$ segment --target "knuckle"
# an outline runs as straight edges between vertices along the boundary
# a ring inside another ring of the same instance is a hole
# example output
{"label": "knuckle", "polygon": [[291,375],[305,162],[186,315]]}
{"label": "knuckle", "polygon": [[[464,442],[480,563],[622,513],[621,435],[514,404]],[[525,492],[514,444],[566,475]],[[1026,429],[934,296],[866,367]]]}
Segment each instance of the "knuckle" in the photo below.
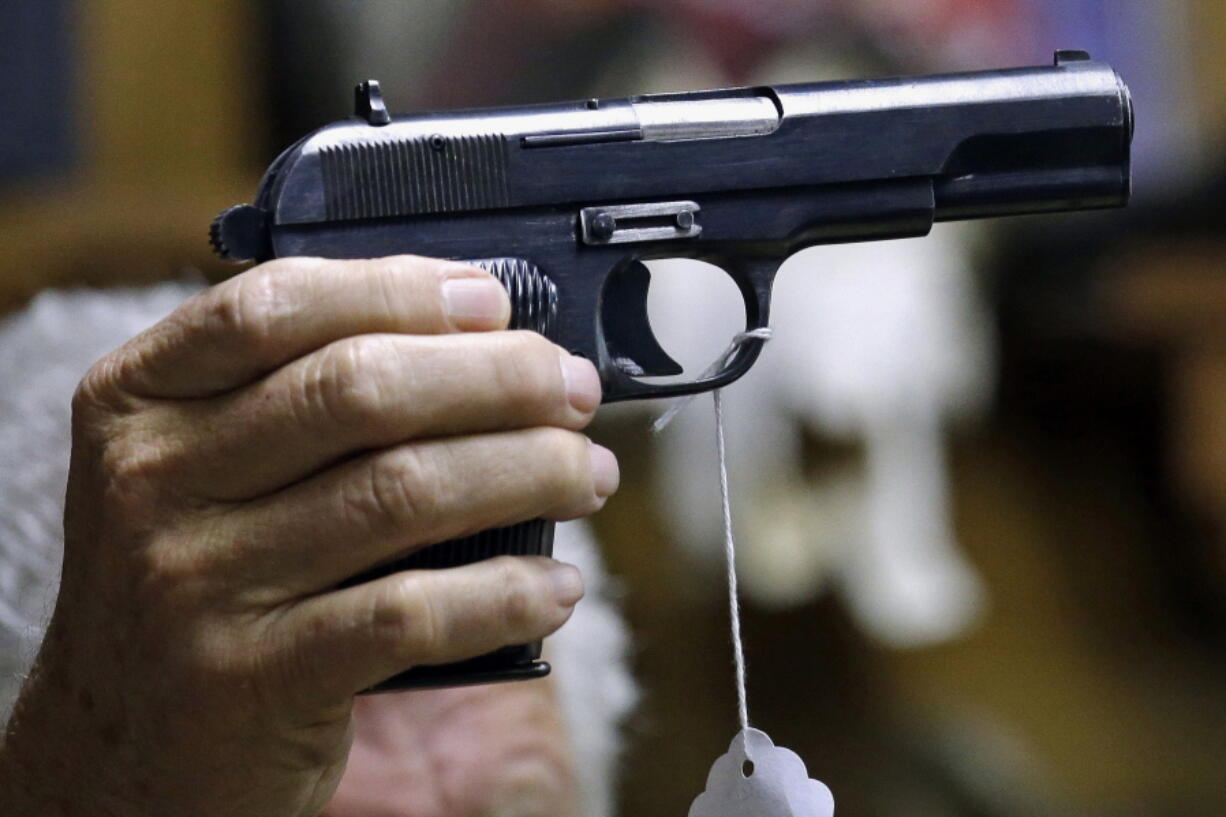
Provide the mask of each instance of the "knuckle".
{"label": "knuckle", "polygon": [[109,405],[118,389],[118,378],[116,374],[116,363],[113,355],[107,355],[90,367],[77,386],[72,401],[74,412],[87,411]]}
{"label": "knuckle", "polygon": [[247,274],[256,273],[269,275],[276,278],[283,278],[287,276],[312,270],[320,265],[322,259],[317,257],[299,256],[276,258],[265,262],[251,269]]}
{"label": "knuckle", "polygon": [[90,367],[77,385],[71,403],[74,418],[87,418],[102,414],[117,414],[132,409],[132,398],[124,387],[125,373],[132,367],[125,354],[126,349],[120,349],[103,357]]}
{"label": "knuckle", "polygon": [[389,345],[385,338],[366,337],[348,339],[331,345],[321,353],[316,364],[303,366],[294,392],[300,405],[293,409],[296,415],[329,425],[350,426],[364,426],[377,421],[387,406],[386,382],[394,375]]}
{"label": "knuckle", "polygon": [[214,571],[208,555],[207,548],[184,546],[162,543],[162,546],[151,546],[144,549],[139,584],[139,594],[149,607],[154,609],[172,607],[180,603],[193,604],[208,596],[215,580]]}
{"label": "knuckle", "polygon": [[499,355],[496,370],[497,383],[501,391],[512,404],[533,406],[539,410],[556,404],[563,396],[558,351],[552,343],[539,334],[527,331],[509,332],[504,340],[503,354]]}
{"label": "knuckle", "polygon": [[432,327],[442,329],[447,326],[441,285],[454,263],[413,255],[398,255],[361,262],[372,294],[383,307],[387,319],[402,325],[407,315],[413,323],[421,322],[418,328],[427,329]]}
{"label": "knuckle", "polygon": [[409,662],[427,660],[438,652],[444,644],[441,621],[428,585],[410,573],[384,585],[374,594],[370,616],[370,636],[375,648],[399,661]]}
{"label": "knuckle", "polygon": [[378,259],[368,270],[371,295],[381,307],[384,318],[390,323],[394,323],[399,315],[403,314],[405,297],[403,276],[398,275],[396,266],[385,259]]}
{"label": "knuckle", "polygon": [[539,445],[545,465],[546,487],[554,494],[563,498],[585,496],[591,492],[591,460],[588,452],[589,444],[587,438],[580,434],[559,429],[543,429],[538,432],[542,438]]}
{"label": "knuckle", "polygon": [[107,356],[94,365],[79,382],[72,399],[72,431],[74,450],[83,455],[80,460],[88,471],[103,478],[102,486],[111,501],[119,498],[125,505],[138,486],[150,485],[173,474],[182,463],[182,451],[177,438],[160,432],[159,416],[160,406],[128,393],[122,384],[124,370],[131,365],[117,352]]}
{"label": "knuckle", "polygon": [[238,345],[247,350],[257,352],[270,342],[278,319],[287,309],[287,296],[279,282],[281,265],[270,263],[233,279],[228,286],[218,287],[206,311],[205,320],[211,330],[223,337],[231,338]]}
{"label": "knuckle", "polygon": [[493,560],[491,565],[497,572],[497,577],[501,595],[500,601],[501,617],[507,627],[514,632],[520,632],[531,627],[536,623],[539,606],[539,588],[525,565],[518,563],[513,557],[498,557]]}
{"label": "knuckle", "polygon": [[195,670],[200,679],[210,686],[219,681],[232,681],[242,680],[257,674],[254,664],[258,661],[258,652],[252,648],[242,649],[235,639],[223,637],[207,631],[197,636],[193,641],[192,657]]}
{"label": "knuckle", "polygon": [[388,275],[389,282],[398,285],[403,285],[406,276],[420,279],[424,282],[433,285],[442,282],[447,276],[449,270],[455,266],[455,262],[413,254],[402,254],[379,259],[374,262],[379,270]]}
{"label": "knuckle", "polygon": [[345,498],[346,507],[359,523],[378,530],[387,529],[399,530],[409,526],[427,527],[433,519],[435,503],[441,491],[436,486],[438,479],[434,469],[425,458],[408,446],[392,452],[373,457],[366,466],[364,478],[357,480]]}
{"label": "knuckle", "polygon": [[145,492],[139,489],[159,484],[173,469],[171,448],[153,440],[145,439],[138,435],[115,434],[104,442],[98,454],[97,461],[105,478],[109,496],[123,498],[142,499]]}

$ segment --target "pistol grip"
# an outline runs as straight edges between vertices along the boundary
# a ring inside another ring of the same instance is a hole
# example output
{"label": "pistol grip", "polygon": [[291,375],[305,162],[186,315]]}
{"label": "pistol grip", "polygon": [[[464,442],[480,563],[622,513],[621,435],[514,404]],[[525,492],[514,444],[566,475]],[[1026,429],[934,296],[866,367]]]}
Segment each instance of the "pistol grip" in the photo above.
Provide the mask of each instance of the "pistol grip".
{"label": "pistol grip", "polygon": [[[433,545],[395,562],[384,565],[351,581],[357,583],[402,570],[451,568],[500,555],[552,555],[555,523],[537,519]],[[480,684],[543,677],[550,672],[549,664],[540,660],[542,641],[527,644],[511,645],[467,660],[445,664],[416,666],[366,690],[370,692]],[[519,258],[494,258],[468,261],[492,273],[508,291],[512,306],[511,329],[531,329],[549,338],[556,320],[557,295],[554,283],[534,265]]]}
{"label": "pistol grip", "polygon": [[[395,562],[381,566],[352,580],[359,583],[402,570],[451,568],[500,555],[552,555],[555,522],[537,519],[505,527],[483,531],[474,535],[433,545]],[[542,641],[527,644],[511,645],[471,659],[440,665],[420,665],[398,674],[364,692],[371,692],[479,684],[543,677],[550,672],[549,664],[540,660]]]}

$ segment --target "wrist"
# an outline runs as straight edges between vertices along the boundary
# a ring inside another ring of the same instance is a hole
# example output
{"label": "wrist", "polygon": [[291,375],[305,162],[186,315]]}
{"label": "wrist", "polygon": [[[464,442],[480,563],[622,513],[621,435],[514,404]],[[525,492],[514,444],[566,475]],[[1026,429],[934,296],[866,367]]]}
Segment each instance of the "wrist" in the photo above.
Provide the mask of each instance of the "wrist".
{"label": "wrist", "polygon": [[48,735],[38,739],[28,733],[37,727],[33,724],[26,725],[23,710],[27,708],[22,700],[18,705],[6,729],[0,748],[0,814],[21,816],[74,817],[77,812],[71,802],[79,788],[73,784],[63,761],[46,758],[50,744],[59,743]]}
{"label": "wrist", "polygon": [[7,742],[0,745],[0,813],[18,816],[31,815],[47,815],[47,817],[68,817],[68,813],[57,804],[48,802],[31,790],[33,776],[25,770],[13,755],[11,748]]}
{"label": "wrist", "polygon": [[0,815],[23,817],[108,817],[121,814],[139,817],[136,812],[115,809],[113,800],[95,787],[102,758],[90,759],[81,742],[89,740],[88,729],[65,722],[61,696],[54,695],[41,680],[36,674],[27,680],[0,742]]}
{"label": "wrist", "polygon": [[[75,817],[77,811],[73,809],[68,793],[76,788],[65,783],[55,769],[46,767],[38,758],[25,755],[21,749],[23,741],[11,725],[0,747],[0,813],[17,817],[44,817]],[[58,790],[59,795],[52,794]]]}

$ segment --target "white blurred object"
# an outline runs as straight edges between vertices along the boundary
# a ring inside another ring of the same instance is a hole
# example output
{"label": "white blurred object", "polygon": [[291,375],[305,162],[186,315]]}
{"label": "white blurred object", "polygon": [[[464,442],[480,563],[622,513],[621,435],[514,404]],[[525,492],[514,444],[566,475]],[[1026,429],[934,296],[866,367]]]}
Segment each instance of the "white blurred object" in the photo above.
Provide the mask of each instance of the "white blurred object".
{"label": "white blurred object", "polygon": [[614,813],[614,789],[625,740],[620,728],[638,703],[638,688],[629,671],[630,635],[621,614],[617,582],[609,577],[589,525],[583,519],[558,524],[556,529],[554,557],[577,566],[584,576],[586,593],[568,623],[545,641],[545,657],[554,665],[553,679],[569,729],[584,804],[583,817],[611,817]]}
{"label": "white blurred object", "polygon": [[[938,225],[924,238],[813,248],[787,261],[777,278],[770,323],[776,333],[751,372],[724,392],[728,452],[740,581],[747,598],[774,607],[805,604],[833,583],[866,633],[889,645],[919,647],[966,633],[984,611],[987,598],[980,578],[959,550],[951,529],[944,433],[948,423],[977,417],[990,397],[996,355],[989,322],[975,290],[969,257],[977,227],[963,223]],[[722,561],[722,535],[711,401],[699,399],[660,434],[660,490],[673,539],[716,571]],[[660,344],[691,373],[703,370],[744,326],[744,311],[734,285],[714,286],[710,266],[689,260],[651,261],[650,318]],[[633,86],[642,92],[726,86],[715,61],[693,41],[660,36],[626,54],[597,91]],[[780,51],[756,80],[766,83],[802,82],[872,73],[828,43]],[[864,444],[863,461],[813,479],[803,474],[801,450],[806,429],[826,438]],[[659,414],[664,409],[650,402],[618,409]]]}
{"label": "white blurred object", "polygon": [[[983,609],[984,593],[976,573],[958,551],[950,528],[943,432],[945,420],[975,415],[989,394],[992,357],[990,334],[972,287],[963,228],[941,226],[926,238],[820,248],[803,252],[787,262],[778,279],[771,323],[776,333],[753,372],[725,392],[734,503],[752,506],[737,516],[742,576],[747,594],[763,604],[786,605],[812,599],[829,576],[836,578],[858,621],[872,636],[895,646],[920,646],[964,633]],[[720,538],[710,411],[695,404],[662,435],[661,475],[670,499],[673,534],[684,547],[717,558]],[[728,322],[709,319],[728,311],[728,303],[713,304],[706,271],[675,261],[653,266],[651,319],[664,348],[720,350],[728,339]],[[804,425],[826,437],[864,442],[864,469],[848,469],[837,481],[807,482],[801,471],[800,452]]]}

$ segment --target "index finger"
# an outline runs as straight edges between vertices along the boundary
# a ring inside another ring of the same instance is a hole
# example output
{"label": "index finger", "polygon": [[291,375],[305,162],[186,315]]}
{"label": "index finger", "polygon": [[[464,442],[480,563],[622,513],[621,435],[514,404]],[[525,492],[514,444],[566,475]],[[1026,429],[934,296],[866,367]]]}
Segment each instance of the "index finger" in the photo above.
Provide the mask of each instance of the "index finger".
{"label": "index finger", "polygon": [[210,396],[248,384],[289,362],[341,338],[369,333],[440,334],[461,331],[487,331],[505,328],[510,314],[509,298],[499,281],[484,271],[471,265],[412,256],[398,256],[380,259],[332,260],[317,258],[281,258],[253,268],[194,297],[160,323],[132,340],[113,355],[110,366],[114,384],[130,394],[153,398],[186,398]]}

